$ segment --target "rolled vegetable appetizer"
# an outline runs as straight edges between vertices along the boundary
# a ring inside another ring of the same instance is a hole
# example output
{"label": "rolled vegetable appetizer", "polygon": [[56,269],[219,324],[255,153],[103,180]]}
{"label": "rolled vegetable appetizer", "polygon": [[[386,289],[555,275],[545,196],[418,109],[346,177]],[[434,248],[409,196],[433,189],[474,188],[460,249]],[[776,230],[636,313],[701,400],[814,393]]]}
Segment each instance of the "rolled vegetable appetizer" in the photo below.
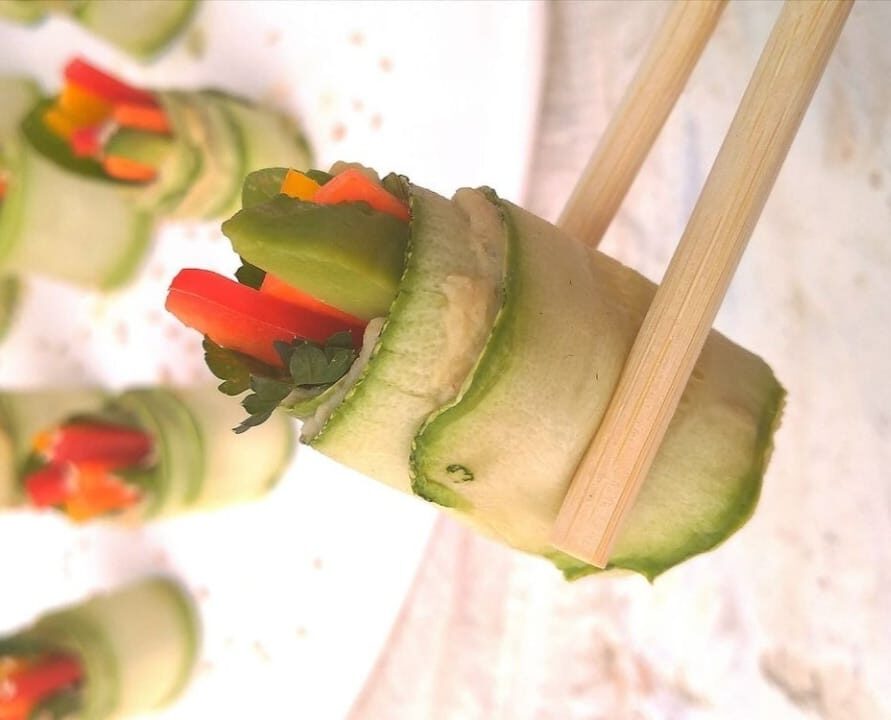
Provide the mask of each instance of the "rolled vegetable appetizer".
{"label": "rolled vegetable appetizer", "polygon": [[29,628],[0,640],[0,719],[5,720],[69,720],[102,720],[127,716],[159,708],[172,702],[187,686],[197,658],[200,632],[198,619],[191,599],[179,585],[167,579],[151,578],[104,595],[96,596],[80,604],[44,615]]}
{"label": "rolled vegetable appetizer", "polygon": [[50,13],[64,14],[98,36],[139,59],[148,60],[159,53],[181,34],[191,19],[197,6],[197,0],[129,0],[125,2],[104,0],[0,0],[0,20],[4,19],[25,24],[35,24],[41,21]]}
{"label": "rolled vegetable appetizer", "polygon": [[230,430],[241,412],[212,388],[194,389],[141,388],[111,396],[95,390],[0,393],[0,508],[21,506],[59,510],[75,523],[101,519],[132,523],[193,510],[209,509],[259,498],[275,485],[290,461],[294,447],[294,431],[285,416],[264,426],[254,437],[233,439]]}
{"label": "rolled vegetable appetizer", "polygon": [[[184,269],[172,282],[166,307],[205,337],[207,363],[229,395],[251,390],[242,403],[248,414],[239,431],[268,421],[277,407],[303,420],[302,440],[340,462],[393,487],[438,504],[482,532],[513,547],[549,558],[572,579],[595,569],[549,545],[550,530],[576,466],[600,422],[655,288],[641,275],[567,237],[555,227],[499,197],[490,189],[461,189],[450,201],[393,174],[381,180],[363,168],[338,165],[329,174],[270,168],[246,177],[242,209],[222,226],[243,263],[235,281],[202,270]],[[714,547],[744,523],[755,507],[784,393],[765,362],[712,331],[640,496],[618,539],[608,567],[636,571],[651,578],[687,558]]]}
{"label": "rolled vegetable appetizer", "polygon": [[[30,103],[17,129],[19,141],[5,164],[5,182],[0,191],[0,274],[40,273],[83,286],[113,288],[130,280],[144,256],[154,223],[160,218],[203,219],[225,216],[237,209],[240,185],[245,173],[285,157],[296,167],[306,167],[309,149],[295,125],[281,114],[216,91],[149,91],[126,83],[77,58],[65,66],[63,91],[56,97]],[[0,82],[0,106],[8,103]]]}

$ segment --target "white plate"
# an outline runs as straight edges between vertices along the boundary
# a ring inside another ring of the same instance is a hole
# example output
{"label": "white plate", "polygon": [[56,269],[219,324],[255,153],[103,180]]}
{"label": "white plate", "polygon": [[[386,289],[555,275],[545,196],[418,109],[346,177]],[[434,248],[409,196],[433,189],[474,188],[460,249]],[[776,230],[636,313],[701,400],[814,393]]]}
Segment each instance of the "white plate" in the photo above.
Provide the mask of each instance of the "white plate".
{"label": "white plate", "polygon": [[[345,714],[387,635],[425,547],[434,515],[432,509],[336,466],[304,448],[280,487],[264,501],[211,514],[175,519],[136,532],[97,527],[76,530],[58,518],[16,513],[0,518],[4,566],[0,630],[11,630],[46,609],[152,570],[171,570],[184,579],[198,596],[206,626],[204,657],[194,684],[179,704],[162,714],[166,718],[287,716],[337,719]],[[341,157],[408,174],[418,183],[449,194],[461,185],[490,184],[510,200],[521,198],[534,130],[544,38],[543,6],[524,3],[359,3],[209,2],[202,7],[188,38],[150,67],[140,66],[64,19],[53,19],[36,30],[0,25],[0,73],[25,72],[56,89],[64,61],[77,52],[137,83],[160,86],[216,86],[277,104],[302,117],[322,167]],[[209,381],[196,335],[184,331],[161,311],[166,285],[179,266],[202,266],[229,272],[235,267],[228,245],[213,224],[164,227],[136,284],[113,295],[86,293],[40,279],[31,281],[18,321],[0,350],[0,384],[3,388],[95,384],[117,388],[136,383]],[[198,59],[187,48],[202,44],[204,54]]]}

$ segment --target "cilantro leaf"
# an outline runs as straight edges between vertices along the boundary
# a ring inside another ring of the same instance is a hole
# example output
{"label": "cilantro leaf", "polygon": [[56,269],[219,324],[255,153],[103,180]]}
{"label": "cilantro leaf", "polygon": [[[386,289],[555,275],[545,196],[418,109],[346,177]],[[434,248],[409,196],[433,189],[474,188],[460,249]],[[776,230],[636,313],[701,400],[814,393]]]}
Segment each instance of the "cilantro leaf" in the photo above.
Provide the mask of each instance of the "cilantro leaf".
{"label": "cilantro leaf", "polygon": [[331,336],[324,345],[298,338],[290,343],[276,341],[275,348],[286,370],[281,370],[234,351],[222,348],[206,337],[204,343],[206,363],[215,376],[223,380],[218,389],[225,394],[234,395],[250,390],[241,403],[249,416],[233,430],[237,433],[241,433],[266,421],[282,402],[292,395],[299,402],[316,396],[342,378],[348,371],[357,356],[350,332],[341,332]]}

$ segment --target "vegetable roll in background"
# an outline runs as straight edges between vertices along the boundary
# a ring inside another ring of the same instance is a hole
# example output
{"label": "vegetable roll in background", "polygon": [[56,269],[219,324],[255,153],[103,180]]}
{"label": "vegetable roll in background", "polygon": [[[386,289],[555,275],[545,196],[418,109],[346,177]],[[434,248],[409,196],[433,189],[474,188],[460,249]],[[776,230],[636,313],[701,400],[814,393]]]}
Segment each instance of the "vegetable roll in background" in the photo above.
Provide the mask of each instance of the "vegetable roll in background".
{"label": "vegetable roll in background", "polygon": [[77,523],[101,518],[131,523],[193,510],[204,510],[259,498],[274,486],[283,474],[293,454],[295,437],[292,425],[285,417],[276,418],[250,437],[233,438],[230,430],[241,412],[211,387],[200,389],[140,388],[112,396],[96,390],[70,390],[0,393],[0,507],[55,508]]}
{"label": "vegetable roll in background", "polygon": [[[228,395],[251,390],[242,403],[249,414],[239,431],[264,423],[277,407],[303,420],[302,440],[334,459],[388,485],[432,501],[489,536],[518,549],[546,556],[571,579],[596,569],[551,547],[548,536],[575,467],[599,424],[655,288],[639,274],[569,238],[551,224],[498,197],[492,189],[460,189],[450,201],[392,173],[382,180],[368,169],[338,163],[330,173],[269,168],[246,177],[242,209],[222,225],[242,263],[234,281],[200,270],[183,270],[171,284],[166,308],[206,335],[207,362]],[[609,565],[654,577],[682,560],[714,547],[742,525],[755,509],[784,393],[769,367],[754,355],[712,331],[642,491],[618,539]]]}
{"label": "vegetable roll in background", "polygon": [[296,167],[305,167],[309,159],[309,147],[295,124],[280,113],[217,91],[149,91],[126,83],[77,58],[65,66],[63,91],[57,96],[38,100],[33,86],[17,78],[0,81],[0,106],[11,108],[2,126],[5,138],[3,159],[4,179],[0,209],[0,275],[38,273],[83,286],[106,289],[119,286],[130,279],[142,261],[155,223],[161,218],[206,219],[229,215],[237,209],[241,180],[247,172],[285,159]]}
{"label": "vegetable roll in background", "polygon": [[100,720],[127,716],[159,708],[173,701],[186,687],[195,665],[200,641],[199,621],[191,599],[179,585],[167,579],[151,578],[42,616],[31,627],[0,640],[0,716],[3,720],[62,719]]}
{"label": "vegetable roll in background", "polygon": [[197,0],[129,0],[125,2],[102,0],[0,0],[0,19],[27,24],[36,24],[53,13],[67,16],[93,33],[139,59],[148,60],[158,54],[176,38],[187,26],[197,7]]}

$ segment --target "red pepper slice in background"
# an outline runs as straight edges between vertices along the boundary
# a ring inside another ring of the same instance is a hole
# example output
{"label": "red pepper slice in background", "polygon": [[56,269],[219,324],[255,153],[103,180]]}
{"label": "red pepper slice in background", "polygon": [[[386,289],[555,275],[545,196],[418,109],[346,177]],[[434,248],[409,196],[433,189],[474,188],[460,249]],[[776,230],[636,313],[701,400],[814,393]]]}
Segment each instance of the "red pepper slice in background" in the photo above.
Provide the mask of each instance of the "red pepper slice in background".
{"label": "red pepper slice in background", "polygon": [[48,465],[27,475],[24,482],[26,492],[32,506],[39,508],[61,506],[69,497],[74,490],[74,480],[71,469],[63,465]]}
{"label": "red pepper slice in background", "polygon": [[75,58],[66,65],[64,71],[64,76],[66,80],[104,99],[116,104],[121,103],[154,106],[158,105],[152,93],[133,87],[93,66],[79,58]]}
{"label": "red pepper slice in background", "polygon": [[81,681],[84,676],[80,661],[73,656],[58,654],[45,656],[36,662],[13,660],[12,665],[19,665],[0,678],[4,691],[0,696],[0,720],[26,720],[40,701]]}
{"label": "red pepper slice in background", "polygon": [[70,145],[75,155],[79,157],[97,157],[102,152],[102,142],[100,138],[100,126],[86,126],[74,130],[69,139]]}
{"label": "red pepper slice in background", "polygon": [[391,215],[406,222],[410,220],[410,212],[407,205],[357,169],[349,169],[337,175],[322,186],[313,194],[311,202],[321,204],[338,204],[348,202],[365,202],[374,209]]}
{"label": "red pepper slice in background", "polygon": [[165,307],[182,322],[206,335],[219,346],[241,352],[274,366],[281,366],[281,361],[272,344],[276,341],[289,342],[297,338],[322,342],[335,333],[345,330],[351,331],[354,343],[361,343],[362,328],[345,326],[342,321],[300,307],[207,270],[184,269],[172,280]]}
{"label": "red pepper slice in background", "polygon": [[153,440],[149,434],[136,428],[124,427],[108,423],[88,422],[75,422],[63,425],[56,429],[40,433],[35,439],[35,449],[43,455],[47,461],[53,463],[94,461],[102,463],[110,469],[130,467],[144,463],[151,455],[153,448]]}

